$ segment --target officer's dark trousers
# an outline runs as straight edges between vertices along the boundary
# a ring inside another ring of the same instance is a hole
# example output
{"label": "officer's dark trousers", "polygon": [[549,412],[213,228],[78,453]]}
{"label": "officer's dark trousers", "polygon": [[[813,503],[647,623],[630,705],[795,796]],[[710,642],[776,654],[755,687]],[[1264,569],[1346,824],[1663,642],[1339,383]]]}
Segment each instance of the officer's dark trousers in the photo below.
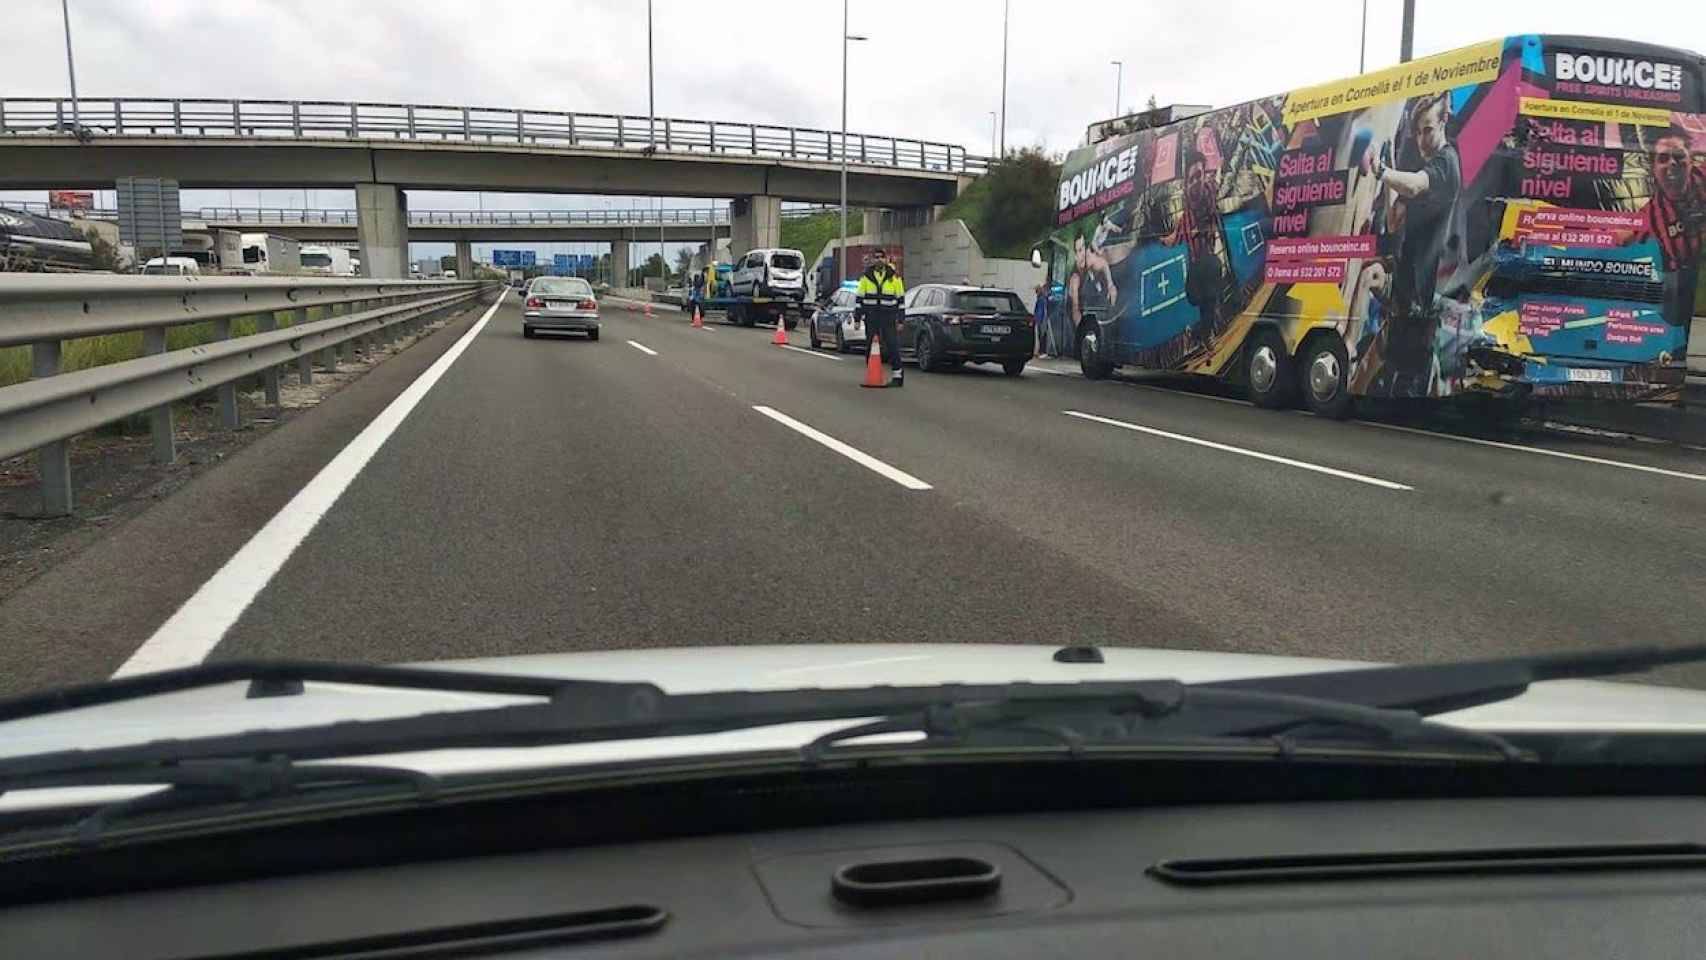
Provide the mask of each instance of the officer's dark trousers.
{"label": "officer's dark trousers", "polygon": [[882,309],[866,310],[866,320],[867,336],[877,338],[880,342],[882,356],[892,370],[899,372],[902,366],[897,326],[897,311]]}

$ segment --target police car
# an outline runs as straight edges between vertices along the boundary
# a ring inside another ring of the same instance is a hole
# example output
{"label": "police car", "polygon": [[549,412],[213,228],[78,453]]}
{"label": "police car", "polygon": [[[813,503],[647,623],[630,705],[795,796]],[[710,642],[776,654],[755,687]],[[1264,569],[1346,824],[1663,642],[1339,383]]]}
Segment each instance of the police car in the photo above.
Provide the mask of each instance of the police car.
{"label": "police car", "polygon": [[815,314],[810,321],[809,338],[812,349],[821,349],[832,342],[838,352],[864,348],[867,342],[867,335],[864,324],[855,317],[857,305],[856,290],[857,282],[850,280],[844,283]]}

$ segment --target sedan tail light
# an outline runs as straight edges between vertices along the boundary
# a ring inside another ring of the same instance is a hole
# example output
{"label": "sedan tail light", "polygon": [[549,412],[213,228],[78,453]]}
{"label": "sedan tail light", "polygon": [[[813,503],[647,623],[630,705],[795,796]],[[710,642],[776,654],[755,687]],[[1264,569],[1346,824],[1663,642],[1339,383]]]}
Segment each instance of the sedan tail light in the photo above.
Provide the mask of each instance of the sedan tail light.
{"label": "sedan tail light", "polygon": [[583,310],[597,310],[597,302],[592,299],[585,299],[578,302],[577,308]]}
{"label": "sedan tail light", "polygon": [[525,302],[526,308],[533,309],[542,309],[544,306],[544,299],[537,297],[528,297]]}

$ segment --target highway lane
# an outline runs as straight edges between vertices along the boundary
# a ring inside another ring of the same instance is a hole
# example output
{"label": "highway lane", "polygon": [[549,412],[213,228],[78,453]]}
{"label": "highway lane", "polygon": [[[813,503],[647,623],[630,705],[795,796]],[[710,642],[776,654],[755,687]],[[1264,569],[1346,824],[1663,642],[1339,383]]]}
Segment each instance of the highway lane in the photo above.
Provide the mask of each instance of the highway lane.
{"label": "highway lane", "polygon": [[[639,646],[797,641],[929,641],[1096,642],[1400,660],[1452,658],[1697,638],[1706,616],[1696,556],[1706,533],[1706,457],[1683,450],[1541,435],[1514,439],[1568,458],[1361,423],[1335,423],[1132,382],[1092,383],[1033,370],[1014,380],[989,367],[931,376],[910,370],[906,390],[859,390],[860,359],[810,353],[799,330],[786,350],[768,345],[769,332],[716,325],[699,332],[673,311],[650,318],[606,303],[604,338],[522,340],[514,299],[507,301],[374,454],[215,647],[214,657],[269,655],[393,661]],[[1706,685],[1706,671],[1676,671],[1665,679]]]}
{"label": "highway lane", "polygon": [[[930,459],[940,487],[1027,536],[1063,547],[1125,593],[1194,623],[1221,648],[1395,659],[1432,659],[1635,642],[1674,642],[1698,636],[1706,611],[1689,559],[1706,536],[1706,459],[1670,448],[1644,449],[1574,438],[1531,438],[1541,449],[1675,471],[1675,477],[1360,423],[1336,423],[1188,394],[1044,375],[1010,380],[991,368],[909,377],[907,390],[880,394],[893,420],[871,416],[872,404],[845,395],[855,364],[823,364],[759,346],[770,389],[800,397],[807,416],[882,456],[906,462]],[[1413,487],[1398,491],[1064,416],[1067,409]],[[1166,646],[1176,639],[1132,617],[1127,639]],[[707,367],[731,362],[725,340]]]}

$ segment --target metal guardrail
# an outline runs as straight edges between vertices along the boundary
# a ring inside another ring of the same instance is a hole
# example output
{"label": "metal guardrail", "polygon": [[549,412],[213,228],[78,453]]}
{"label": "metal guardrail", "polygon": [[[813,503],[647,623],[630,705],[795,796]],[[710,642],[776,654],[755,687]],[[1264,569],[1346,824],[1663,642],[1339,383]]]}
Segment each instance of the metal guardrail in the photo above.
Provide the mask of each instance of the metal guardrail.
{"label": "metal guardrail", "polygon": [[943,172],[982,173],[988,161],[956,145],[917,139],[849,133],[821,129],[708,120],[468,106],[355,102],[178,98],[78,98],[76,124],[69,98],[0,98],[0,136],[70,135],[82,138],[177,136],[203,138],[289,139],[453,142],[580,147],[669,153],[764,157],[838,162],[844,155],[850,164]]}
{"label": "metal guardrail", "polygon": [[[426,315],[469,301],[493,285],[475,281],[443,282],[332,278],[79,276],[33,274],[0,276],[0,346],[30,345],[33,379],[0,388],[0,459],[37,449],[45,513],[52,515],[70,513],[73,503],[68,441],[77,434],[144,412],[150,413],[154,459],[170,463],[175,457],[171,403],[217,387],[222,420],[227,429],[239,426],[236,381],[261,374],[267,403],[278,403],[280,369],[294,364],[301,384],[311,383],[316,357],[325,370],[335,370],[342,352],[373,349],[419,327]],[[141,330],[144,356],[72,372],[60,372],[63,343],[73,338]],[[168,351],[166,333],[170,327],[212,321],[216,340],[193,347]],[[255,315],[257,333],[233,337],[232,320]],[[306,321],[308,307],[325,307],[331,315]],[[276,313],[291,311],[292,322],[280,327]]]}
{"label": "metal guardrail", "polygon": [[[712,208],[545,210],[409,210],[410,226],[455,225],[525,226],[530,225],[650,226],[691,225],[728,225],[731,221],[725,204]],[[354,209],[330,208],[246,207],[215,206],[183,211],[184,220],[239,223],[246,225],[357,225],[357,213]],[[64,218],[72,213],[39,201],[0,203],[4,206],[40,215]],[[828,204],[782,208],[783,219],[803,218],[837,210]],[[90,219],[117,220],[117,210],[101,208],[77,211],[77,215]]]}

